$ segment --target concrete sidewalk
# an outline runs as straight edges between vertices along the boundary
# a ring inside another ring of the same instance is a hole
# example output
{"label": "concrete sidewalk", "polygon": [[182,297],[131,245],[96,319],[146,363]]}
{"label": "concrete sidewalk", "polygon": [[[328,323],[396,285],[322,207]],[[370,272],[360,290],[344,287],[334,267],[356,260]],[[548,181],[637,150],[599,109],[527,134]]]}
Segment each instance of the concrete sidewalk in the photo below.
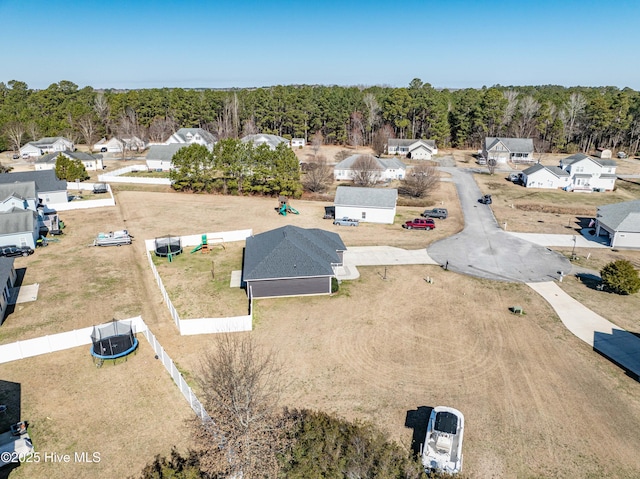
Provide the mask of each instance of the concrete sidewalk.
{"label": "concrete sidewalk", "polygon": [[640,378],[640,339],[633,334],[618,327],[614,324],[590,310],[567,294],[555,282],[543,282],[541,283],[526,283],[530,287],[544,298],[556,312],[567,329],[579,338],[591,346],[596,351],[608,358],[633,375]]}
{"label": "concrete sidewalk", "polygon": [[357,266],[385,266],[396,265],[427,264],[438,265],[428,254],[426,249],[414,250],[406,250],[401,248],[386,246],[367,246],[365,247],[348,247],[344,254],[343,262],[343,266],[336,268],[336,276],[338,280],[352,280],[356,279],[360,276]]}

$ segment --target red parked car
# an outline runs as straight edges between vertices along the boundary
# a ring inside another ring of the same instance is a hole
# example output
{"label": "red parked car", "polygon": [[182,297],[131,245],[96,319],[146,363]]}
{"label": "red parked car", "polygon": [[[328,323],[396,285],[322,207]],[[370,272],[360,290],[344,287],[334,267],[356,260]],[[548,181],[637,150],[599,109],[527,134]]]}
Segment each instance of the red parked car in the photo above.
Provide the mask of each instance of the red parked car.
{"label": "red parked car", "polygon": [[414,220],[408,221],[403,225],[403,228],[408,229],[417,229],[430,230],[435,228],[435,221],[431,218],[415,218]]}

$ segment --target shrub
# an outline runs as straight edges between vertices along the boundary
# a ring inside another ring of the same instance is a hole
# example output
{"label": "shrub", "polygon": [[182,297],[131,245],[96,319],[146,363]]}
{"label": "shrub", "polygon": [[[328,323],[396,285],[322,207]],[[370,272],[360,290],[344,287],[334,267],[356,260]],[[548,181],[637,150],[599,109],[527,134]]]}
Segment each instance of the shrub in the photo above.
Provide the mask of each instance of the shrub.
{"label": "shrub", "polygon": [[606,265],[601,271],[601,276],[604,284],[608,290],[618,294],[625,295],[634,294],[640,290],[640,278],[637,271],[629,261],[625,260],[617,260]]}

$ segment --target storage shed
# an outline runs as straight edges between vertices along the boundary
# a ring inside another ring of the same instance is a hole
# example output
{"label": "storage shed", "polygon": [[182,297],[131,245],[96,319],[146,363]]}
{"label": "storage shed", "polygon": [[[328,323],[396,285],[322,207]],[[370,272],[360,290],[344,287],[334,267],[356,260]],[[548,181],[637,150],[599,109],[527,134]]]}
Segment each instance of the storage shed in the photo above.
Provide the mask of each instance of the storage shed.
{"label": "storage shed", "polygon": [[361,222],[366,222],[386,224],[394,224],[398,194],[397,189],[385,188],[364,188],[339,186],[336,191],[335,201],[335,218],[349,217],[357,219]]}

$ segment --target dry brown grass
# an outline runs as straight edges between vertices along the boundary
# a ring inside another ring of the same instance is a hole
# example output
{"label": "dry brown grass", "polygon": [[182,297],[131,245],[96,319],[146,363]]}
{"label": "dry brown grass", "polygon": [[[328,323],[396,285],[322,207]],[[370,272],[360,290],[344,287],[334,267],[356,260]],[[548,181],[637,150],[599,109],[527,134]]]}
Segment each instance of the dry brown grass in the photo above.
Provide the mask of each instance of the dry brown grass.
{"label": "dry brown grass", "polygon": [[[472,477],[637,477],[640,472],[640,403],[636,383],[565,330],[548,305],[526,286],[486,281],[460,276],[433,266],[388,267],[387,280],[382,279],[383,268],[360,268],[361,279],[344,285],[336,296],[263,300],[256,302],[253,334],[259,342],[277,348],[288,367],[285,373],[290,382],[286,400],[287,405],[325,409],[346,417],[373,421],[408,448],[413,432],[404,427],[407,412],[421,406],[454,405],[466,414],[465,469]],[[26,269],[25,284],[40,282],[39,301],[19,306],[0,329],[0,343],[87,326],[111,319],[141,314],[191,383],[199,371],[201,353],[211,345],[211,336],[180,337],[167,312],[148,267],[141,239],[170,234],[178,235],[249,228],[257,233],[288,224],[339,231],[347,246],[381,244],[417,249],[460,230],[463,223],[453,184],[443,182],[437,196],[452,215],[432,232],[404,231],[399,224],[418,215],[422,208],[400,207],[395,226],[363,224],[357,228],[339,228],[322,219],[325,204],[302,200],[291,202],[302,214],[282,217],[273,210],[278,201],[272,198],[247,198],[165,193],[162,188],[117,187],[117,207],[64,213],[63,220],[69,225],[61,241],[15,262]],[[140,352],[125,363],[96,369],[84,347],[0,366],[2,378],[21,385],[21,417],[31,422],[38,450],[64,452],[76,448],[104,452],[100,465],[46,467],[42,469],[19,468],[15,477],[120,477],[136,472],[157,453],[166,454],[173,443],[183,450],[189,443],[182,420],[192,413],[142,338]],[[229,298],[227,276],[237,265],[239,251],[227,244],[227,250],[217,250],[211,255],[187,255],[170,264],[164,260],[157,263],[169,288],[181,286],[178,302],[184,316],[216,310],[216,299]],[[127,227],[137,237],[132,246],[117,248],[87,248],[96,232]],[[606,295],[608,310],[633,319],[638,305]],[[220,285],[210,280],[210,260],[219,264]],[[524,306],[526,316],[512,316],[507,309],[515,303]],[[576,287],[576,295],[592,293],[567,279],[565,287]],[[599,249],[585,266],[602,262]],[[180,285],[201,277],[192,288]],[[436,280],[432,285],[423,280],[427,274]]]}

